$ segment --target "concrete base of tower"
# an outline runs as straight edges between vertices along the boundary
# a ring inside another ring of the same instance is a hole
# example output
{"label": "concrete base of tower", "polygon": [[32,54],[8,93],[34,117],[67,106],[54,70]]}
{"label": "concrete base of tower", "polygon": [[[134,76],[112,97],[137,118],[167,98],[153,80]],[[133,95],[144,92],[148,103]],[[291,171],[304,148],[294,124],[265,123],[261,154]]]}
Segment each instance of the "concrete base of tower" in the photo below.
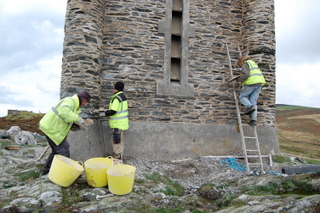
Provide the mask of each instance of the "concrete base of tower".
{"label": "concrete base of tower", "polygon": [[[157,160],[167,160],[199,156],[242,156],[241,138],[236,125],[220,125],[214,124],[210,125],[196,124],[167,123],[147,122],[131,122],[129,130],[125,131],[124,139],[124,158],[127,156],[136,157],[140,157]],[[93,125],[89,126],[87,129],[69,133],[68,140],[70,144],[71,156],[72,159],[84,161],[90,158],[111,156],[113,154],[111,141],[112,133],[107,120],[95,120]],[[280,153],[276,128],[271,126],[258,126],[257,129],[262,155],[266,155],[271,153],[276,154]]]}

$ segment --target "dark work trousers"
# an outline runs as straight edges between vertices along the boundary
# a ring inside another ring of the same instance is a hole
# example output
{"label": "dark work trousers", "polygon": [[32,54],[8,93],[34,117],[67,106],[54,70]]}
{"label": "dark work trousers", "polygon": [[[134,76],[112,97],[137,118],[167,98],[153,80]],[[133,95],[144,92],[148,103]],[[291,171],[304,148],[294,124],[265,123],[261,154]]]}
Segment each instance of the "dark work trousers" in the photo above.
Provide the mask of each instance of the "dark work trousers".
{"label": "dark work trousers", "polygon": [[61,144],[57,145],[46,135],[45,136],[48,142],[50,147],[51,147],[52,151],[46,161],[43,167],[42,174],[43,175],[47,174],[49,171],[55,154],[57,154],[70,158],[70,153],[69,144],[66,138],[63,140]]}

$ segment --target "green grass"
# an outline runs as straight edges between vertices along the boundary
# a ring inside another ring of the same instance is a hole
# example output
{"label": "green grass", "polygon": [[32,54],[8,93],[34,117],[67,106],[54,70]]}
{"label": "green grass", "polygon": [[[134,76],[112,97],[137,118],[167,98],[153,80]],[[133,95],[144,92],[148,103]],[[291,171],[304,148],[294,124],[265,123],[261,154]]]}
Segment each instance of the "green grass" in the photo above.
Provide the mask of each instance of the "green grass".
{"label": "green grass", "polygon": [[277,163],[285,163],[290,162],[290,158],[285,156],[278,155],[274,155],[273,157],[272,155],[272,160]]}
{"label": "green grass", "polygon": [[181,208],[177,208],[169,209],[162,208],[158,209],[152,210],[149,212],[154,213],[179,213],[184,211],[186,209]]}
{"label": "green grass", "polygon": [[16,176],[18,176],[20,181],[24,182],[25,181],[32,179],[38,178],[40,174],[40,172],[38,171],[31,171],[29,172],[28,172],[16,174]]}
{"label": "green grass", "polygon": [[44,114],[40,113],[36,113],[25,111],[21,111],[17,114],[10,114],[5,117],[8,120],[25,119],[31,119],[41,117],[43,117]]}
{"label": "green grass", "polygon": [[306,159],[305,160],[310,164],[320,164],[320,160]]}
{"label": "green grass", "polygon": [[2,183],[2,187],[6,189],[9,188],[10,188],[15,186],[15,184],[13,184],[9,181],[3,181]]}
{"label": "green grass", "polygon": [[87,183],[74,183],[72,187],[66,187],[68,188],[63,187],[61,188],[62,190],[62,195],[63,199],[62,202],[62,206],[71,206],[75,203],[83,201],[82,200],[82,196],[83,195],[79,194],[79,190],[80,191],[87,188]]}
{"label": "green grass", "polygon": [[289,196],[293,194],[305,195],[318,194],[318,192],[317,191],[313,191],[313,187],[307,182],[306,181],[292,180],[285,180],[280,183],[272,182],[270,182],[265,185],[259,185],[247,187],[244,190],[244,192],[250,195],[263,195],[261,194],[268,195],[278,195]]}
{"label": "green grass", "polygon": [[314,107],[311,107],[298,106],[292,105],[283,105],[279,104],[277,105],[276,106],[276,110],[288,110],[303,109],[310,109]]}
{"label": "green grass", "polygon": [[162,183],[166,185],[167,186],[164,191],[160,191],[163,192],[165,195],[170,196],[174,195],[177,196],[182,196],[184,192],[184,188],[178,183],[179,182],[173,181],[167,177],[156,172],[153,173],[149,175],[145,175],[146,179],[147,179],[157,184]]}

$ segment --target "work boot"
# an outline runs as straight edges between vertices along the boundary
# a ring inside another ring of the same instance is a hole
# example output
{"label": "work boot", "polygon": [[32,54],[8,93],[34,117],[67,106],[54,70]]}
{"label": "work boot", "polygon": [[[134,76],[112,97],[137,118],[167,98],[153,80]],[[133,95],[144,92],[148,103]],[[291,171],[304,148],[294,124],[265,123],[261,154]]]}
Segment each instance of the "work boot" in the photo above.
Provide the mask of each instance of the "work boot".
{"label": "work boot", "polygon": [[112,157],[115,159],[121,159],[121,154],[116,154]]}
{"label": "work boot", "polygon": [[40,174],[39,177],[46,175],[49,173],[49,170],[45,169],[43,169]]}
{"label": "work boot", "polygon": [[251,126],[256,126],[257,125],[257,121],[255,120],[251,120],[248,124]]}
{"label": "work boot", "polygon": [[255,110],[254,106],[249,107],[251,108],[246,109],[243,113],[243,115],[248,115],[252,113],[254,110],[255,112]]}
{"label": "work boot", "polygon": [[121,154],[115,154],[113,158],[113,161],[114,165],[121,164],[123,163],[122,156]]}

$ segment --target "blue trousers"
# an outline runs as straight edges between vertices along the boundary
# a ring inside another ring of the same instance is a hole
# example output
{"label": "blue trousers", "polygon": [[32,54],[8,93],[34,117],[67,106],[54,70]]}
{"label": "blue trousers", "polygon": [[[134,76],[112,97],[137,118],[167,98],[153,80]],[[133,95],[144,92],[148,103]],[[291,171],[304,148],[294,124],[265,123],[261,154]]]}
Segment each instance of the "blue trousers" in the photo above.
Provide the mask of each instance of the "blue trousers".
{"label": "blue trousers", "polygon": [[247,109],[251,107],[252,105],[255,109],[255,111],[254,111],[250,114],[251,120],[257,120],[257,100],[259,96],[262,86],[243,86],[239,97],[240,102],[245,106],[245,109]]}

